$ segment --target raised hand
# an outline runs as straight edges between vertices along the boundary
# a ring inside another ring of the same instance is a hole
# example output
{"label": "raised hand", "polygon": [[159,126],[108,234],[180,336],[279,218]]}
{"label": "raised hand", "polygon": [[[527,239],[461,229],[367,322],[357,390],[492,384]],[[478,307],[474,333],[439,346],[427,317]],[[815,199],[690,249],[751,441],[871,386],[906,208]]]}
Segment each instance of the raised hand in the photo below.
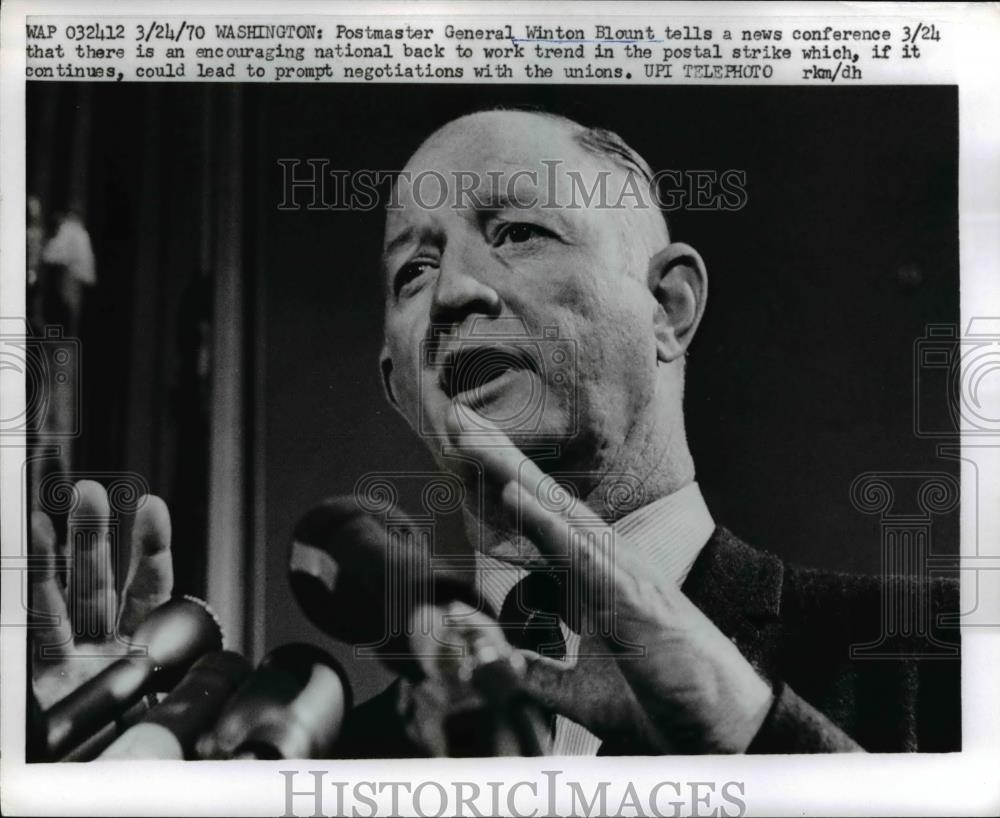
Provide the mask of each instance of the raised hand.
{"label": "raised hand", "polygon": [[479,428],[490,429],[488,435],[463,430],[457,423],[449,424],[453,443],[482,466],[488,484],[496,487],[498,503],[547,560],[570,568],[569,578],[585,600],[585,629],[600,636],[583,644],[586,652],[575,666],[528,653],[530,691],[545,705],[581,723],[603,739],[628,742],[639,752],[743,752],[763,722],[773,700],[773,692],[734,645],[677,587],[658,584],[635,550],[581,502],[574,506],[571,519],[540,504],[548,477],[495,428],[477,418]]}
{"label": "raised hand", "polygon": [[[100,483],[83,479],[74,485],[79,499],[69,517],[66,543],[59,543],[50,518],[42,512],[31,513],[30,550],[42,567],[32,575],[31,633],[33,686],[39,703],[45,709],[96,674],[129,648],[128,638],[148,613],[169,599],[174,582],[170,548],[171,531],[169,513],[163,500],[150,494],[140,499],[133,528],[129,569],[122,595],[122,605],[118,605],[108,526],[110,515],[107,493]],[[67,579],[64,585],[60,566],[67,565]]]}

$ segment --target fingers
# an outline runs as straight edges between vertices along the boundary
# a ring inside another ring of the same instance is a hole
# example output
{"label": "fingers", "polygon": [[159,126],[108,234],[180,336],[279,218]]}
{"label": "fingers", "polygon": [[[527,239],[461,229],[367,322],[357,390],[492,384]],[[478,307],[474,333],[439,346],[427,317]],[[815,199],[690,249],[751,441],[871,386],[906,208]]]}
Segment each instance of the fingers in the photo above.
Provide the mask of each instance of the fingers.
{"label": "fingers", "polygon": [[117,599],[110,541],[108,531],[110,512],[106,491],[98,482],[82,479],[74,486],[80,497],[76,507],[70,514],[68,524],[68,547],[73,560],[70,583],[70,610],[72,626],[78,640],[101,641],[112,635],[117,607]]}
{"label": "fingers", "polygon": [[559,513],[543,507],[537,498],[516,482],[510,482],[501,491],[501,502],[520,522],[522,533],[530,539],[551,564],[569,566],[571,589],[568,601],[581,623],[586,623],[588,628],[609,629],[616,604],[634,596],[638,568],[632,564],[627,544],[623,549],[621,539],[601,518],[580,504],[574,510],[574,518],[569,520]]}
{"label": "fingers", "polygon": [[168,508],[161,498],[151,495],[141,498],[132,531],[132,546],[130,558],[129,575],[123,594],[122,610],[119,619],[119,632],[125,635],[132,634],[140,623],[157,607],[169,599],[173,588],[173,578],[171,546],[171,524]]}
{"label": "fingers", "polygon": [[571,548],[569,527],[566,520],[556,513],[543,508],[532,493],[515,480],[506,484],[501,492],[501,503],[521,524],[523,534],[529,538],[547,558],[553,561],[565,561],[569,558]]}
{"label": "fingers", "polygon": [[[506,434],[489,421],[477,415],[475,421],[476,431],[470,431],[459,422],[456,411],[453,406],[446,416],[446,423],[453,442],[467,454],[471,454],[482,467],[487,478],[498,486],[502,486],[511,481],[519,481],[529,492],[536,494],[544,488],[544,484],[552,479],[512,443]],[[464,409],[466,415],[471,414],[472,410]]]}
{"label": "fingers", "polygon": [[32,569],[31,599],[29,617],[33,643],[37,646],[40,656],[46,658],[67,653],[72,649],[73,635],[65,597],[56,563],[57,546],[56,535],[52,522],[46,514],[35,510],[31,516],[30,553],[40,564]]}
{"label": "fingers", "polygon": [[590,598],[592,605],[597,605],[608,596],[610,589],[625,578],[619,575],[624,566],[615,566],[616,536],[611,528],[582,502],[574,503],[572,521],[562,512],[546,508],[539,499],[550,495],[553,480],[515,446],[501,431],[484,419],[476,418],[476,428],[490,428],[489,434],[465,431],[451,412],[447,420],[448,429],[456,445],[476,459],[481,464],[487,479],[500,487],[501,504],[514,520],[519,521],[522,531],[551,563],[569,562],[578,582],[583,582],[592,594],[599,592],[602,596]]}
{"label": "fingers", "polygon": [[[535,500],[535,508],[558,518],[563,517],[563,513],[542,508],[537,501],[550,496],[556,486],[556,480],[546,473],[530,458],[517,448],[504,433],[489,421],[478,416],[475,422],[477,427],[490,430],[485,433],[466,431],[458,422],[454,410],[448,412],[446,425],[455,445],[474,458],[482,467],[487,479],[501,489],[513,482],[518,483],[528,496]],[[603,519],[581,502],[574,502],[572,506],[574,520],[579,520],[588,525],[603,525]],[[465,410],[467,414],[472,410]]]}

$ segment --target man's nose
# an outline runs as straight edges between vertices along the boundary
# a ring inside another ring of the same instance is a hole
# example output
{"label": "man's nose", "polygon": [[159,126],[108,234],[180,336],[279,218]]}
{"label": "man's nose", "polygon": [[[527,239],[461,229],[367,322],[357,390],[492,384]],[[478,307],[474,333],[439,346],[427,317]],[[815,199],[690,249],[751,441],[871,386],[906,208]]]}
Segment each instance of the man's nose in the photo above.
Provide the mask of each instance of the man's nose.
{"label": "man's nose", "polygon": [[486,273],[484,260],[475,258],[475,252],[459,252],[456,248],[442,258],[431,305],[431,321],[435,324],[459,324],[467,317],[476,314],[495,317],[500,314],[502,307],[500,296],[484,279]]}

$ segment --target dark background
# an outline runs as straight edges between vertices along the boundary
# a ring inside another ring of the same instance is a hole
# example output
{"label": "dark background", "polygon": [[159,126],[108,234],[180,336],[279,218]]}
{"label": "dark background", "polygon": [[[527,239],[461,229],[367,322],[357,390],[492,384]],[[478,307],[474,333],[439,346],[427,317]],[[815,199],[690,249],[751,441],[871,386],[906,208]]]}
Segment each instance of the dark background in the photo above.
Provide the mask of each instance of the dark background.
{"label": "dark background", "polygon": [[[323,640],[294,607],[284,575],[287,546],[295,519],[320,497],[347,492],[365,472],[433,468],[419,441],[383,400],[376,364],[381,332],[380,254],[381,212],[281,211],[282,175],[277,159],[329,159],[331,169],[400,169],[424,136],[454,116],[491,105],[533,105],[620,133],[655,169],[745,170],[748,198],[742,210],[670,213],[672,236],[697,247],[709,267],[709,306],[688,360],[686,418],[700,483],[714,517],[747,541],[799,564],[844,571],[877,572],[881,557],[878,519],[853,509],[848,491],[854,477],[869,470],[958,471],[913,433],[913,346],[927,324],[959,322],[957,89],[950,87],[797,88],[435,85],[92,85],[29,84],[29,190],[41,177],[53,206],[69,194],[59,191],[82,92],[87,98],[91,139],[84,153],[90,172],[83,204],[94,241],[99,280],[84,319],[86,429],[79,460],[93,468],[129,468],[149,475],[152,488],[169,499],[184,536],[176,541],[181,589],[198,593],[204,581],[204,504],[198,505],[206,435],[204,377],[193,368],[193,316],[225,321],[226,304],[211,303],[212,255],[204,249],[205,221],[213,219],[212,172],[220,160],[241,169],[243,218],[238,235],[214,233],[211,241],[237,242],[245,264],[245,384],[248,518],[244,535],[253,539],[250,643],[269,649],[291,639]],[[935,521],[934,551],[958,553],[957,513]],[[353,669],[359,699],[371,694],[385,677],[366,667]]]}

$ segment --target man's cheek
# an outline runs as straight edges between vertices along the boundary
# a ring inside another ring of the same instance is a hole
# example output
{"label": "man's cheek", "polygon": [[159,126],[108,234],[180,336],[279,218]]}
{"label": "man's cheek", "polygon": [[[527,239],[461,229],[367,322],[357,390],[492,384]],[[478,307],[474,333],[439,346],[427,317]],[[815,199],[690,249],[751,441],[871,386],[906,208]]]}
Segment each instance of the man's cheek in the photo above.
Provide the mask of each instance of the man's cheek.
{"label": "man's cheek", "polygon": [[424,370],[420,376],[415,390],[408,393],[407,406],[404,413],[413,429],[420,437],[425,439],[438,438],[446,435],[446,415],[450,401],[439,386],[437,370]]}
{"label": "man's cheek", "polygon": [[415,370],[414,362],[411,356],[397,346],[391,346],[387,349],[388,355],[382,363],[382,373],[387,391],[391,399],[407,419],[411,417],[417,391],[416,378],[420,375]]}
{"label": "man's cheek", "polygon": [[415,375],[407,379],[402,399],[404,414],[413,428],[419,432],[426,428],[428,417],[433,415],[434,397],[434,385],[425,373],[416,373]]}

